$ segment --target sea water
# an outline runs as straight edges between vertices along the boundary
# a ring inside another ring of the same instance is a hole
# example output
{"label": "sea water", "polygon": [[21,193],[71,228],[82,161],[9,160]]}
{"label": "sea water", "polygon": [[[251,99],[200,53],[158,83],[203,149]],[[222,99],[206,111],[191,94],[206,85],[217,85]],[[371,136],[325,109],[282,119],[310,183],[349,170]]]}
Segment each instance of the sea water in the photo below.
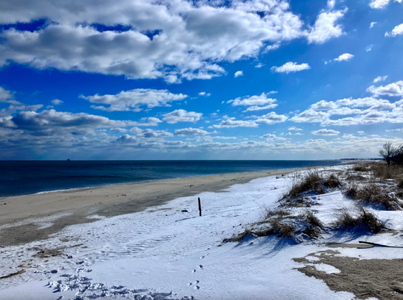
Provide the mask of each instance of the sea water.
{"label": "sea water", "polygon": [[0,197],[3,197],[81,188],[155,180],[184,177],[243,172],[266,171],[284,169],[335,165],[343,163],[338,160],[292,161],[268,160],[262,161],[250,160],[246,161],[192,160],[184,161],[0,161]]}

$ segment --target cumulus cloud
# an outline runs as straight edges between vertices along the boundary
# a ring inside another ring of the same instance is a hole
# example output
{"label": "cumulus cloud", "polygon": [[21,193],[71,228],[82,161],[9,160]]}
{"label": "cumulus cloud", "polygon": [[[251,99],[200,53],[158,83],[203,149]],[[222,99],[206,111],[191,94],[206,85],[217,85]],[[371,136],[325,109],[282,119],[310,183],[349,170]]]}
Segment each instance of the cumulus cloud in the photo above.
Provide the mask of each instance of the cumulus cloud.
{"label": "cumulus cloud", "polygon": [[99,95],[97,94],[93,96],[80,96],[80,97],[98,105],[93,105],[92,108],[108,111],[134,111],[136,112],[144,110],[144,106],[149,109],[156,107],[163,107],[170,106],[169,103],[175,101],[179,101],[185,99],[188,95],[180,94],[173,94],[166,90],[142,89],[133,89],[135,90],[123,91],[115,95]]}
{"label": "cumulus cloud", "polygon": [[234,75],[235,78],[239,77],[244,75],[243,72],[244,71],[236,71]]}
{"label": "cumulus cloud", "polygon": [[55,99],[50,102],[54,105],[60,105],[64,102],[63,101],[58,99]]}
{"label": "cumulus cloud", "polygon": [[138,126],[158,126],[159,123],[161,123],[163,122],[159,119],[155,117],[148,117],[140,119],[140,122],[134,121],[132,123],[133,125]]}
{"label": "cumulus cloud", "polygon": [[278,106],[277,104],[268,104],[270,105],[260,106],[253,106],[249,107],[245,110],[242,112],[257,111],[271,109],[272,109]]}
{"label": "cumulus cloud", "polygon": [[0,86],[0,104],[1,102],[6,103],[10,103],[16,105],[22,104],[14,99],[13,95],[10,91],[6,90]]}
{"label": "cumulus cloud", "polygon": [[369,28],[373,28],[377,23],[378,22],[371,22]]}
{"label": "cumulus cloud", "polygon": [[372,51],[373,44],[372,46],[372,44],[368,46],[367,46],[365,50],[367,51],[365,52],[369,52]]}
{"label": "cumulus cloud", "polygon": [[345,53],[339,56],[339,57],[334,59],[334,60],[339,62],[343,61],[347,61],[353,58],[355,56],[349,53]]}
{"label": "cumulus cloud", "polygon": [[181,128],[183,129],[179,129],[175,130],[175,135],[180,136],[191,136],[202,135],[206,135],[210,133],[206,131],[201,129],[195,128]]}
{"label": "cumulus cloud", "polygon": [[313,131],[312,130],[312,134],[316,135],[327,136],[335,136],[341,133],[338,131],[337,131],[330,129],[319,129],[321,130]]}
{"label": "cumulus cloud", "polygon": [[212,95],[209,93],[204,92],[200,92],[199,95],[202,96],[208,97]]}
{"label": "cumulus cloud", "polygon": [[279,49],[281,44],[282,43],[278,42],[277,43],[270,45],[265,48],[265,52],[273,51]]}
{"label": "cumulus cloud", "polygon": [[59,112],[53,109],[39,112],[31,111],[20,111],[14,116],[6,116],[0,126],[1,127],[9,128],[15,130],[23,130],[25,134],[37,136],[59,136],[61,137],[69,134],[72,135],[95,135],[95,129],[108,128],[117,128],[130,126],[135,123],[131,121],[124,121],[112,120],[102,116],[98,116],[84,113],[79,113]]}
{"label": "cumulus cloud", "polygon": [[[260,95],[257,95],[241,97],[235,98],[237,99],[227,101],[227,103],[232,103],[232,106],[241,106],[262,105],[273,104],[278,100],[271,98],[267,97],[273,92],[265,93],[264,92]],[[276,107],[277,105],[273,106]]]}
{"label": "cumulus cloud", "polygon": [[385,7],[389,4],[390,0],[371,0],[370,4],[369,5],[371,8],[376,9],[381,9]]}
{"label": "cumulus cloud", "polygon": [[383,81],[385,81],[386,80],[388,76],[387,75],[385,76],[380,76],[376,77],[373,81],[373,83],[377,83]]}
{"label": "cumulus cloud", "polygon": [[275,134],[271,134],[269,133],[264,135],[261,137],[269,141],[284,141],[288,139],[285,138],[276,136]]}
{"label": "cumulus cloud", "polygon": [[393,30],[390,33],[388,32],[385,33],[385,36],[390,37],[394,37],[398,35],[402,35],[403,33],[403,22],[402,24],[395,26]]}
{"label": "cumulus cloud", "polygon": [[[374,9],[382,9],[386,7],[392,1],[388,0],[371,0],[369,6]],[[394,2],[402,3],[402,0],[394,0]]]}
{"label": "cumulus cloud", "polygon": [[393,96],[403,96],[403,81],[397,81],[397,82],[389,84],[385,86],[382,86],[376,87],[373,85],[367,88],[367,92],[373,93],[375,97],[377,97],[382,95]]}
{"label": "cumulus cloud", "polygon": [[[319,123],[323,126],[345,126],[362,124],[363,125],[387,122],[392,123],[403,123],[403,100],[398,101],[393,103],[387,100],[373,97],[368,97],[364,98],[356,98],[358,99],[348,98],[340,99],[336,101],[329,101],[322,100],[313,104],[306,110],[290,118],[290,120],[299,123]],[[346,116],[341,118],[340,116]]]}
{"label": "cumulus cloud", "polygon": [[329,9],[333,9],[335,6],[336,1],[334,0],[328,0],[327,5]]}
{"label": "cumulus cloud", "polygon": [[304,129],[300,128],[294,126],[292,126],[287,129],[290,131],[301,131]]}
{"label": "cumulus cloud", "polygon": [[307,34],[307,38],[309,43],[314,43],[321,44],[327,41],[332,38],[337,38],[344,34],[343,30],[340,24],[336,23],[344,16],[347,11],[347,9],[343,10],[335,11],[322,11],[317,18],[314,25],[310,29]]}
{"label": "cumulus cloud", "polygon": [[338,106],[335,102],[331,101],[322,100],[316,103],[312,104],[310,108],[317,111],[326,110],[336,109]]}
{"label": "cumulus cloud", "polygon": [[185,110],[181,109],[178,109],[163,115],[163,121],[165,121],[170,124],[174,124],[180,122],[197,122],[201,118],[203,114],[201,113],[193,112],[189,112]]}
{"label": "cumulus cloud", "polygon": [[288,118],[287,116],[283,115],[279,115],[274,112],[271,112],[261,116],[253,116],[257,119],[254,121],[268,124],[272,124],[285,122]]}
{"label": "cumulus cloud", "polygon": [[243,120],[237,120],[234,118],[228,118],[224,120],[219,124],[217,125],[212,125],[213,128],[226,128],[245,127],[258,127],[258,125],[257,123],[253,121]]}
{"label": "cumulus cloud", "polygon": [[279,73],[284,73],[297,72],[305,70],[310,69],[310,67],[307,63],[303,63],[299,65],[295,62],[288,62],[283,65],[278,67],[276,66],[274,66],[270,69],[274,72]]}
{"label": "cumulus cloud", "polygon": [[[55,68],[60,70],[119,75],[124,75],[129,78],[163,78],[170,83],[179,82],[183,79],[208,79],[225,74],[225,70],[216,63],[221,62],[232,62],[249,57],[253,57],[261,51],[269,50],[267,43],[273,43],[273,50],[282,41],[287,41],[306,36],[310,43],[321,43],[342,34],[341,26],[335,23],[345,14],[341,11],[321,13],[313,26],[307,31],[298,15],[293,14],[288,3],[280,0],[265,1],[253,0],[243,2],[230,0],[225,6],[217,2],[202,2],[196,3],[183,0],[173,1],[135,1],[125,0],[117,2],[102,0],[84,5],[78,0],[72,0],[67,3],[48,0],[39,0],[23,5],[19,2],[11,2],[0,6],[7,14],[0,15],[0,23],[5,24],[25,23],[44,18],[50,21],[43,28],[33,31],[16,30],[12,28],[1,31],[0,66],[11,62],[25,64],[38,69]],[[99,30],[97,23],[107,26],[108,30]],[[126,30],[114,30],[115,25],[122,25]]]}
{"label": "cumulus cloud", "polygon": [[151,138],[158,138],[169,137],[173,137],[173,134],[168,132],[169,131],[161,130],[153,130],[148,128],[146,129],[133,128],[129,131],[137,133],[137,137],[139,137],[148,139]]}

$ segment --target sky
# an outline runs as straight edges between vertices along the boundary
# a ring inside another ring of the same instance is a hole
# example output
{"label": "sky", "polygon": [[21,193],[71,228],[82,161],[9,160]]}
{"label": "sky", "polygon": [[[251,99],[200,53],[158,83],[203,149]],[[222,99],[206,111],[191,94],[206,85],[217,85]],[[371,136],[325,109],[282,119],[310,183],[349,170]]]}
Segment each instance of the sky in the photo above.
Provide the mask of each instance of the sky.
{"label": "sky", "polygon": [[289,0],[202,1],[170,0],[148,1],[142,0],[98,1],[24,0],[0,0],[0,160],[128,159],[285,159],[298,160],[379,157],[379,151],[384,143],[403,144],[403,0]]}

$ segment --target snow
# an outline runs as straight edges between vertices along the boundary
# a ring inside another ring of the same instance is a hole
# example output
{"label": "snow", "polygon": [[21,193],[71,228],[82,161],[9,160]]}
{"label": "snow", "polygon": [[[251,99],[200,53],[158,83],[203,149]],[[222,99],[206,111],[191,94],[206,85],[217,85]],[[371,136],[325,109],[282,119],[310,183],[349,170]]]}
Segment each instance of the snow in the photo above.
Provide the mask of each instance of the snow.
{"label": "snow", "polygon": [[[297,270],[302,264],[294,262],[293,258],[306,256],[308,261],[315,262],[318,258],[308,254],[329,249],[324,245],[329,242],[347,242],[357,243],[361,240],[390,244],[402,244],[401,236],[389,234],[359,236],[326,234],[317,242],[306,241],[298,244],[290,240],[278,238],[274,236],[257,238],[247,237],[240,243],[223,243],[224,239],[243,231],[262,218],[266,210],[278,208],[278,199],[285,193],[293,179],[293,175],[281,177],[271,177],[256,179],[246,184],[232,186],[224,192],[215,193],[207,192],[195,196],[179,198],[161,206],[153,207],[141,212],[102,219],[92,223],[70,226],[47,240],[33,242],[25,245],[8,247],[0,249],[2,259],[0,263],[1,276],[15,272],[21,269],[18,265],[28,266],[23,274],[0,280],[0,299],[18,300],[23,299],[180,299],[305,299],[350,299],[354,297],[353,293],[331,291],[323,281],[305,275]],[[332,224],[342,209],[355,210],[355,205],[338,190],[323,195],[315,196],[320,205],[312,207],[312,211],[326,225]],[[381,258],[403,258],[402,249],[373,247],[366,249],[338,248],[339,256],[350,256],[362,259]],[[397,211],[376,211],[378,217],[388,222],[389,226],[401,230],[403,223]],[[38,249],[54,249],[63,248],[64,255],[46,258],[32,257]],[[316,269],[330,274],[341,272],[335,267],[322,263],[314,265]],[[198,217],[197,197],[202,201],[203,217]],[[293,213],[297,214],[304,209],[294,208]],[[48,223],[52,219],[48,219],[42,223]]]}

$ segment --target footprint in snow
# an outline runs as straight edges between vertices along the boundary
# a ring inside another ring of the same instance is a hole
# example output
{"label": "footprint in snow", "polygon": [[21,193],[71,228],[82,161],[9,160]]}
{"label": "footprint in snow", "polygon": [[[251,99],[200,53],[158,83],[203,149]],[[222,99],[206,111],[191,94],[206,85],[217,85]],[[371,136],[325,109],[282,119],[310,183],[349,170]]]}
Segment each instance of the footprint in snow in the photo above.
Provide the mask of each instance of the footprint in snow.
{"label": "footprint in snow", "polygon": [[202,269],[203,269],[203,265],[199,265],[199,268]]}

